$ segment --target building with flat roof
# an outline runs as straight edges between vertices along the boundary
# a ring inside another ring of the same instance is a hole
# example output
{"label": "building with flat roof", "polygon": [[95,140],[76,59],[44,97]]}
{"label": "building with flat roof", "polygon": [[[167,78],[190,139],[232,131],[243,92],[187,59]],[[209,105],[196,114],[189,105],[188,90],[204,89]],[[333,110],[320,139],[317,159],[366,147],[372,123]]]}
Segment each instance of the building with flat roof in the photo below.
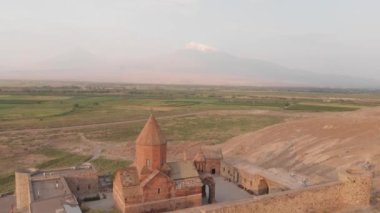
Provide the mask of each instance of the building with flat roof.
{"label": "building with flat roof", "polygon": [[16,208],[18,212],[37,213],[43,212],[76,213],[81,212],[78,201],[84,200],[85,199],[97,197],[99,192],[98,187],[98,178],[95,170],[91,164],[84,164],[79,166],[52,170],[36,170],[32,169],[16,171],[15,175],[16,195]]}

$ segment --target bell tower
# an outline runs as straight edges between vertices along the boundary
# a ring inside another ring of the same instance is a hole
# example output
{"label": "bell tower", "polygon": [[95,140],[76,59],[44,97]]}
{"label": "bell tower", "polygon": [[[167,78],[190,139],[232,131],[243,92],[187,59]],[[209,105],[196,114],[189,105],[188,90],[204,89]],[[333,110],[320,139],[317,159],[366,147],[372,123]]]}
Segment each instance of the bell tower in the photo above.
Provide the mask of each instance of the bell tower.
{"label": "bell tower", "polygon": [[165,138],[161,131],[159,126],[154,116],[150,114],[150,116],[144,127],[136,140],[136,151],[135,164],[138,170],[139,174],[143,171],[145,172],[149,170],[150,171],[159,170],[166,162],[166,155],[167,143]]}

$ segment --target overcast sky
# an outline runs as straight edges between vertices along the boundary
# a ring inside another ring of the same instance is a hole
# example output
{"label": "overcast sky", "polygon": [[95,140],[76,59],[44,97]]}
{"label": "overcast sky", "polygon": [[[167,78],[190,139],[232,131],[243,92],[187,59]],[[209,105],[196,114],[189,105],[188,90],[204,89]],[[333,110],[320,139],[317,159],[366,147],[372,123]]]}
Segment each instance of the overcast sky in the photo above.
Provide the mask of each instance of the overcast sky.
{"label": "overcast sky", "polygon": [[25,67],[77,49],[87,51],[112,63],[137,59],[142,60],[186,47],[221,51],[240,57],[267,60],[291,68],[302,69],[320,73],[331,73],[380,79],[380,0],[374,0],[168,0],[16,0],[0,0],[0,68]]}

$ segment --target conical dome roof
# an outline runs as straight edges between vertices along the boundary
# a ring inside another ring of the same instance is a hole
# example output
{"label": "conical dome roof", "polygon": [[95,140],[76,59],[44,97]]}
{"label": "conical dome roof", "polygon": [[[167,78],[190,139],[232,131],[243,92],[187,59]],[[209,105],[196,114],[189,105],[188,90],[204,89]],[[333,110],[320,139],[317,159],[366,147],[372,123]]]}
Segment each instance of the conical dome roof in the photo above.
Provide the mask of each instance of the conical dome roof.
{"label": "conical dome roof", "polygon": [[151,115],[146,123],[144,127],[140,133],[136,141],[136,144],[139,145],[157,145],[166,144],[166,140],[160,129],[160,128],[154,116],[152,115]]}

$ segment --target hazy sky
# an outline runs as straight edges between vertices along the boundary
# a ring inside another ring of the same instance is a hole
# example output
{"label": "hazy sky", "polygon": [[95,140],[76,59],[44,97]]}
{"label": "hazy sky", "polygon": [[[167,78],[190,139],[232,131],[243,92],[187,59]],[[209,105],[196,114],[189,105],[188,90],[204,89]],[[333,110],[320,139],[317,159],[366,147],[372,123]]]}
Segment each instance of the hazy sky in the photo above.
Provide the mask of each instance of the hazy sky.
{"label": "hazy sky", "polygon": [[380,0],[199,0],[44,0],[0,0],[0,67],[10,68],[28,66],[77,49],[85,50],[112,63],[122,61],[148,58],[167,53],[187,46],[199,48],[198,43],[204,44],[204,48],[221,51],[240,57],[261,59],[277,63],[291,68],[303,69],[321,73],[345,74],[355,76],[361,76],[380,79]]}

